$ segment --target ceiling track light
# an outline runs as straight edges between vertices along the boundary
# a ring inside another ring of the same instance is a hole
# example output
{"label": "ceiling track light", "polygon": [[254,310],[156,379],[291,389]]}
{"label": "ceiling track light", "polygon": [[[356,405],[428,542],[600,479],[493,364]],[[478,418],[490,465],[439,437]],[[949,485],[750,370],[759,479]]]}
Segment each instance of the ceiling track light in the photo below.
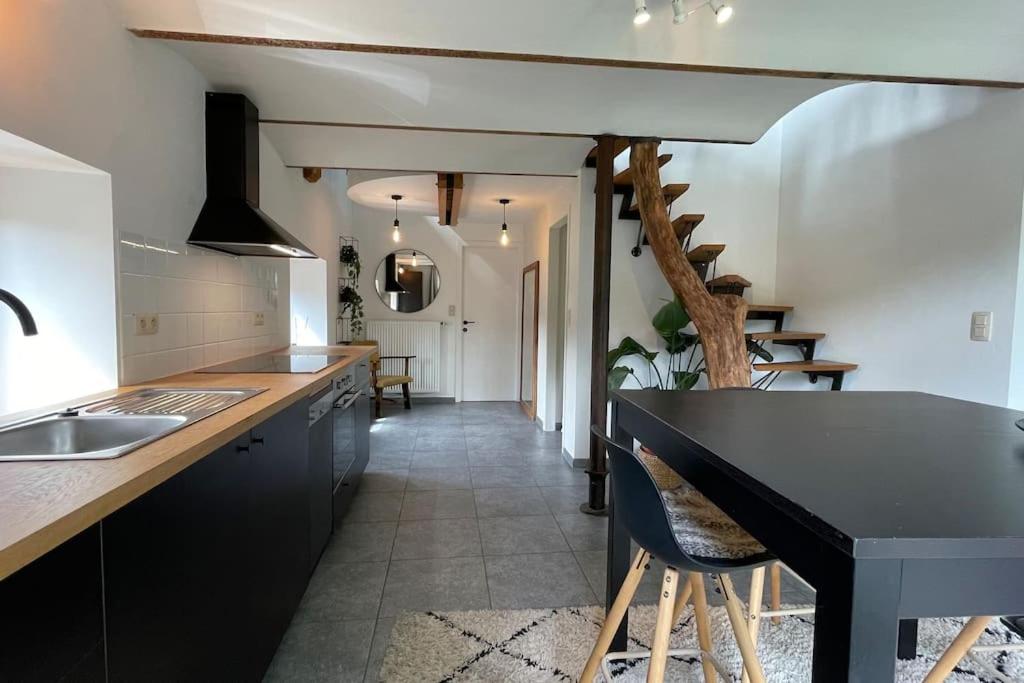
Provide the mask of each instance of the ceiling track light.
{"label": "ceiling track light", "polygon": [[503,198],[498,200],[503,209],[503,220],[501,228],[500,237],[499,241],[502,246],[508,246],[510,240],[507,222],[507,205],[512,201],[506,198]]}
{"label": "ceiling track light", "polygon": [[398,214],[398,202],[403,199],[402,195],[394,194],[390,197],[395,203],[395,217],[393,225],[393,229],[392,238],[395,243],[401,242],[400,225]]}
{"label": "ceiling track light", "polygon": [[646,5],[646,0],[634,0],[634,12],[633,23],[639,26],[647,23],[650,19],[650,15],[648,12]]}
{"label": "ceiling track light", "polygon": [[[704,7],[709,7],[715,15],[717,24],[723,24],[729,21],[734,13],[733,7],[722,0],[704,0],[691,9],[686,9],[686,0],[671,0],[673,15],[673,23],[677,25],[685,23],[688,17]],[[644,25],[651,18],[646,6],[646,0],[634,0],[634,25]]]}
{"label": "ceiling track light", "polygon": [[708,4],[716,16],[716,20],[718,24],[724,24],[733,16],[733,8],[724,2],[719,2],[717,3],[712,0],[709,0]]}

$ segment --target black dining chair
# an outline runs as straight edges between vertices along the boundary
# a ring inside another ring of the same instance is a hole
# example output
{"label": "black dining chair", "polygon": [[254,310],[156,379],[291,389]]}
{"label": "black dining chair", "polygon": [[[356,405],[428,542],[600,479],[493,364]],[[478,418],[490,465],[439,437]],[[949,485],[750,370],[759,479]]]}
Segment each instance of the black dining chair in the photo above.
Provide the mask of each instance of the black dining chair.
{"label": "black dining chair", "polygon": [[[585,683],[592,683],[600,667],[608,675],[608,660],[650,658],[647,677],[649,683],[663,681],[668,656],[700,656],[706,682],[714,682],[716,670],[730,681],[730,675],[713,656],[703,574],[713,574],[724,600],[727,614],[743,660],[744,676],[754,683],[764,683],[764,675],[756,653],[756,623],[750,623],[744,615],[744,607],[735,592],[729,572],[739,569],[760,568],[776,559],[766,549],[705,497],[687,484],[672,490],[660,490],[648,470],[634,453],[609,439],[595,427],[592,432],[607,445],[608,462],[616,515],[640,549],[610,609],[580,679]],[[654,635],[650,652],[608,653],[608,649],[652,556],[665,564]],[[668,650],[671,631],[691,597],[695,612],[699,650]],[[686,585],[679,589],[679,572],[689,573]]]}

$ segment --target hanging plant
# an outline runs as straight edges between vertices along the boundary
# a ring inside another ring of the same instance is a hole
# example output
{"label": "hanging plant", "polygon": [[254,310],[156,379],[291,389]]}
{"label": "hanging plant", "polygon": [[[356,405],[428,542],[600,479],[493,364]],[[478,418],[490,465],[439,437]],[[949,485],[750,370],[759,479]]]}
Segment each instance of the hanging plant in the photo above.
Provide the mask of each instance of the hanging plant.
{"label": "hanging plant", "polygon": [[348,313],[350,329],[352,333],[353,339],[358,339],[362,333],[363,329],[363,298],[353,286],[347,285],[340,289],[339,296],[339,302],[341,305],[339,316],[344,318]]}
{"label": "hanging plant", "polygon": [[340,261],[347,266],[348,276],[354,279],[359,277],[361,270],[361,264],[358,252],[353,245],[345,245],[341,247],[340,257]]}

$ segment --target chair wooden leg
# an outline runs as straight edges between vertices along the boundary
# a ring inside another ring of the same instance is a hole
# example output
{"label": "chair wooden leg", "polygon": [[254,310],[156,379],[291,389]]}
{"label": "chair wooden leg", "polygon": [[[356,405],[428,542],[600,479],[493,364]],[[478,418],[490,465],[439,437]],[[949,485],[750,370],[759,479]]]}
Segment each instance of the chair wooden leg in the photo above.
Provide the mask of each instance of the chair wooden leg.
{"label": "chair wooden leg", "polygon": [[383,390],[378,387],[375,391],[375,417],[379,419],[382,415]]}
{"label": "chair wooden leg", "polygon": [[[750,593],[748,603],[748,615],[747,619],[748,629],[752,643],[755,649],[757,644],[764,589],[765,573],[765,569],[763,566],[754,569],[752,573]],[[749,683],[749,677],[745,668],[742,677],[742,683]]]}
{"label": "chair wooden leg", "polygon": [[749,676],[751,683],[765,683],[765,678],[750,636],[747,623],[743,615],[740,601],[736,595],[731,579],[727,574],[718,574],[717,578],[725,603],[726,611],[738,645],[746,672]]}
{"label": "chair wooden leg", "polygon": [[678,572],[674,568],[666,567],[663,579],[652,646],[647,675],[647,683],[663,683],[672,628],[674,624],[672,617],[674,610],[675,600],[679,578]]}
{"label": "chair wooden leg", "polygon": [[410,385],[407,383],[401,385],[404,401],[404,408],[407,410],[411,409],[410,392]]}
{"label": "chair wooden leg", "polygon": [[609,648],[623,617],[627,611],[637,588],[647,567],[649,555],[646,551],[641,549],[636,555],[629,571],[612,605],[607,614],[597,640],[583,671],[580,678],[581,683],[592,683],[598,672],[602,660]]}
{"label": "chair wooden leg", "polygon": [[942,683],[979,638],[993,617],[989,616],[978,616],[970,619],[923,681],[923,683]]}
{"label": "chair wooden leg", "polygon": [[687,576],[687,580],[679,587],[675,605],[673,612],[672,619],[673,627],[677,624],[684,610],[692,595],[692,583]]}
{"label": "chair wooden leg", "polygon": [[[706,594],[702,574],[693,571],[690,575],[690,584],[692,588],[692,598],[694,606],[699,648],[705,652],[712,653],[712,642]],[[717,674],[714,666],[707,657],[702,657],[701,661],[705,683],[717,683]]]}
{"label": "chair wooden leg", "polygon": [[[781,608],[781,565],[777,562],[771,565],[771,570],[770,574],[771,580],[771,608],[774,612]],[[781,623],[781,617],[772,617],[772,623],[777,624]]]}

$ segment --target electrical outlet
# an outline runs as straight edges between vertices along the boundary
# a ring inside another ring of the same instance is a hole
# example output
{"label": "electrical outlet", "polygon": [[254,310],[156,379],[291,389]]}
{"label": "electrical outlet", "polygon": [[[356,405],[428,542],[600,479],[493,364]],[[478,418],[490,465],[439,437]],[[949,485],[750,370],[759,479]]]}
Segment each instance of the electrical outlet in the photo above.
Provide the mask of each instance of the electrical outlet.
{"label": "electrical outlet", "polygon": [[972,312],[970,340],[975,341],[979,341],[986,342],[991,340],[992,330],[992,312]]}
{"label": "electrical outlet", "polygon": [[456,315],[456,306],[454,305],[449,305],[448,309],[448,313],[449,317],[455,317]]}
{"label": "electrical outlet", "polygon": [[159,329],[159,316],[156,314],[137,314],[135,317],[135,332],[136,336],[145,335],[154,335],[158,333]]}
{"label": "electrical outlet", "polygon": [[264,326],[265,322],[264,313],[260,312],[254,313],[254,317],[253,326]]}

